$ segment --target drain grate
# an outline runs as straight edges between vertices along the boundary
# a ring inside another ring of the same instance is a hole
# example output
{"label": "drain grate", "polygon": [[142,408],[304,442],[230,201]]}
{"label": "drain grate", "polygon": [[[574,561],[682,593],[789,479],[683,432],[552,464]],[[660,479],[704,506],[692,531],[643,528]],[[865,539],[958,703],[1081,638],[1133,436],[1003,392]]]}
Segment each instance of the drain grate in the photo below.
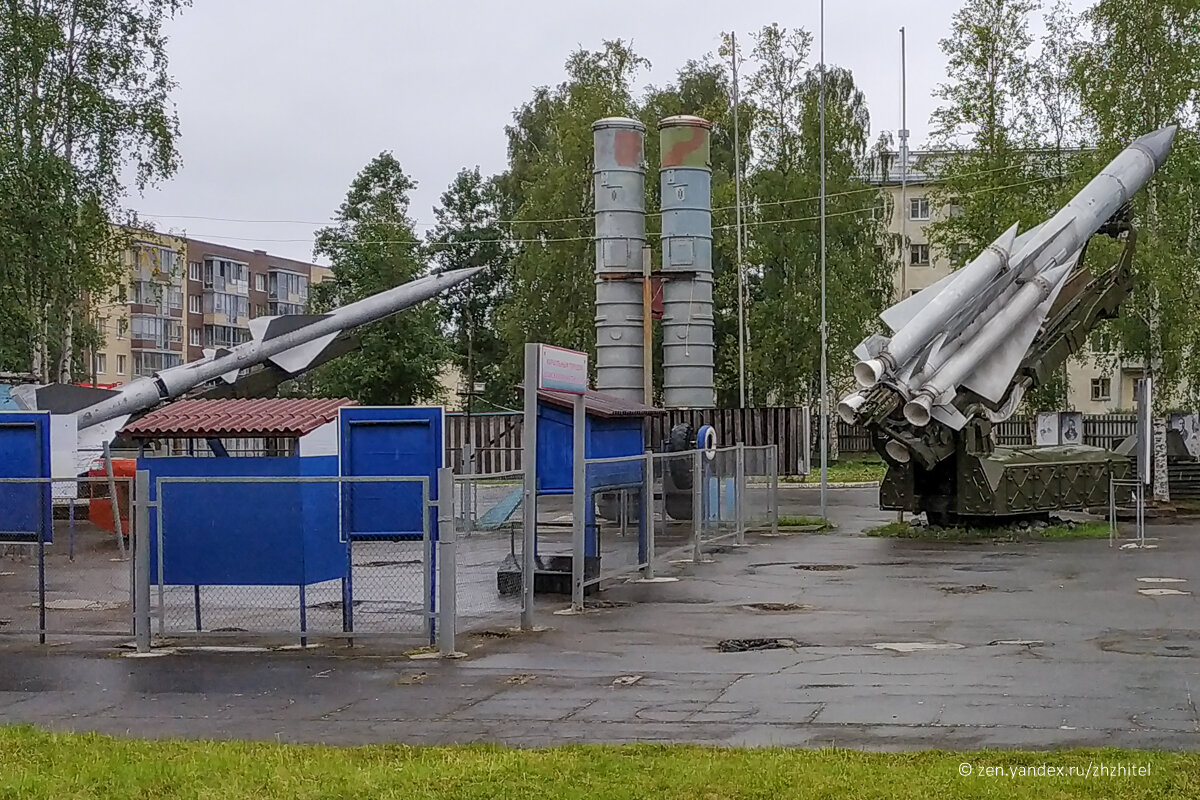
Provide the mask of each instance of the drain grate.
{"label": "drain grate", "polygon": [[791,639],[783,638],[750,638],[748,639],[729,639],[718,642],[718,650],[725,653],[757,651],[779,649],[789,649],[806,645]]}
{"label": "drain grate", "polygon": [[854,569],[855,565],[833,564],[796,564],[791,567],[796,570],[811,571],[841,571]]}
{"label": "drain grate", "polygon": [[776,613],[783,612],[804,611],[811,610],[812,606],[804,604],[769,602],[758,603],[746,604],[745,608],[751,610]]}
{"label": "drain grate", "polygon": [[941,591],[948,594],[972,594],[995,590],[996,587],[985,584],[978,584],[976,585],[956,585],[939,587]]}

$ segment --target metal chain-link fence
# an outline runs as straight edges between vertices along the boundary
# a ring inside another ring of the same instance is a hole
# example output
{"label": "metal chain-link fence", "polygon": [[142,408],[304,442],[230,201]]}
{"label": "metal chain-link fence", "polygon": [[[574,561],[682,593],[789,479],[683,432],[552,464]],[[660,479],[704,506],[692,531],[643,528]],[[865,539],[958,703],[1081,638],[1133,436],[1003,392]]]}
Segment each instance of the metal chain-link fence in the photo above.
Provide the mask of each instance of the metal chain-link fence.
{"label": "metal chain-link fence", "polygon": [[[100,476],[70,478],[0,478],[0,634],[35,634],[44,642],[46,635],[130,635],[132,628],[131,586],[132,576],[129,554],[131,478]],[[112,496],[117,496],[117,514],[113,513]]]}

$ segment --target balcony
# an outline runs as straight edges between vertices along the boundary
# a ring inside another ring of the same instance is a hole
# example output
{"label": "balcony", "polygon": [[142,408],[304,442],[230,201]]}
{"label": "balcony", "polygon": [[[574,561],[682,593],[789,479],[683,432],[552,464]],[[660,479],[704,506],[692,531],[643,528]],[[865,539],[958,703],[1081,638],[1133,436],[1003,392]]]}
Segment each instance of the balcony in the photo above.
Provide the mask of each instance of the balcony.
{"label": "balcony", "polygon": [[274,268],[268,270],[268,299],[273,302],[293,305],[302,307],[307,304],[309,289],[309,278],[302,274]]}
{"label": "balcony", "polygon": [[130,346],[133,351],[149,350],[173,353],[183,353],[183,327],[182,323],[169,318],[134,313],[131,317],[130,334]]}
{"label": "balcony", "polygon": [[240,328],[248,328],[249,320],[249,297],[206,290],[203,296],[203,321],[205,325],[232,326]]}
{"label": "balcony", "polygon": [[249,264],[211,256],[204,258],[202,271],[204,291],[206,295],[211,292],[245,297],[249,297]]}

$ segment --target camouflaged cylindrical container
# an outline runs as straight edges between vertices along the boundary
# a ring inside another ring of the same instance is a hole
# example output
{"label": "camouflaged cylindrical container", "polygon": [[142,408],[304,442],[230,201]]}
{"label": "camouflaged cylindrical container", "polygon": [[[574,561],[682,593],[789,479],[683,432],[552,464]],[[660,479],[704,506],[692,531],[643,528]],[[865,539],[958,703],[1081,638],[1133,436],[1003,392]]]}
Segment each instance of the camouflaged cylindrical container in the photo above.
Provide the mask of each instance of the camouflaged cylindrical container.
{"label": "camouflaged cylindrical container", "polygon": [[665,118],[659,122],[661,155],[662,271],[666,280],[663,291],[664,405],[671,408],[711,408],[715,406],[713,342],[711,188],[710,145],[711,123],[699,117],[683,115]]}
{"label": "camouflaged cylindrical container", "polygon": [[611,117],[593,123],[596,280],[596,389],[634,401],[643,401],[643,351],[642,252],[645,241],[644,164],[644,125],[631,118]]}

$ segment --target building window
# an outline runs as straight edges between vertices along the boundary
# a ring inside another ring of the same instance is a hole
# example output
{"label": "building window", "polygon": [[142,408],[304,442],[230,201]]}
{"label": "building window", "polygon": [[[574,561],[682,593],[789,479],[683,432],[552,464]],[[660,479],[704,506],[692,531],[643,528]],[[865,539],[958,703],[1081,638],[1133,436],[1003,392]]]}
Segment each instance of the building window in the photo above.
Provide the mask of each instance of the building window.
{"label": "building window", "polygon": [[200,281],[202,274],[202,266],[200,262],[195,261],[189,262],[188,273],[189,280]]}
{"label": "building window", "polygon": [[871,212],[871,216],[873,220],[880,221],[884,220],[886,218],[887,214],[886,204],[882,201],[880,203],[872,207]]}
{"label": "building window", "polygon": [[927,197],[910,198],[910,219],[915,220],[930,220],[930,204]]}
{"label": "building window", "polygon": [[106,354],[98,353],[95,356],[94,372],[99,374],[107,372],[106,358]]}
{"label": "building window", "polygon": [[947,215],[950,217],[961,217],[964,211],[960,197],[950,197],[947,206]]}
{"label": "building window", "polygon": [[126,338],[129,328],[129,322],[125,317],[121,317],[116,320],[116,331],[118,340]]}
{"label": "building window", "polygon": [[1090,383],[1091,397],[1092,401],[1107,401],[1111,399],[1111,382],[1110,378],[1093,378]]}
{"label": "building window", "polygon": [[200,313],[201,309],[200,304],[200,296],[192,294],[188,298],[188,310],[192,313]]}
{"label": "building window", "polygon": [[910,249],[911,256],[910,263],[914,266],[928,266],[930,262],[929,244],[911,244]]}
{"label": "building window", "polygon": [[202,342],[202,329],[198,328],[191,328],[189,332],[189,344],[192,346],[201,346]]}
{"label": "building window", "polygon": [[255,290],[261,292],[266,291],[266,274],[258,273],[254,275]]}
{"label": "building window", "polygon": [[266,305],[262,304],[256,304],[254,308],[255,310],[254,317],[261,317],[267,315],[267,310]]}
{"label": "building window", "polygon": [[117,303],[124,304],[128,302],[128,287],[123,283],[118,285],[117,290]]}
{"label": "building window", "polygon": [[117,375],[125,376],[127,369],[127,356],[123,354],[118,354],[116,358]]}

